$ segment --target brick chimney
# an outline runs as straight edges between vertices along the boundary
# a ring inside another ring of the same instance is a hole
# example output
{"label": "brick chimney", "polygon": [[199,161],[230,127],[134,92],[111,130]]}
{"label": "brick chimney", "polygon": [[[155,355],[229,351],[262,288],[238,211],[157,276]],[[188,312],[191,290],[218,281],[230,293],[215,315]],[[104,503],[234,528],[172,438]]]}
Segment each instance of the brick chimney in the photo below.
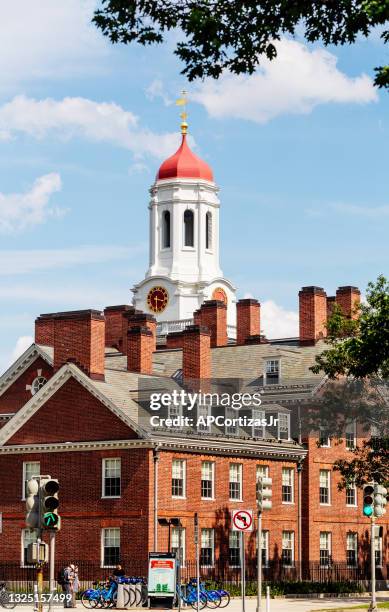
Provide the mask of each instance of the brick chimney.
{"label": "brick chimney", "polygon": [[140,311],[134,311],[136,312],[127,315],[126,313],[125,317],[128,322],[128,329],[131,329],[133,327],[145,327],[151,331],[153,336],[153,351],[157,350],[156,349],[156,320],[154,316]]}
{"label": "brick chimney", "polygon": [[183,344],[183,336],[182,332],[170,332],[166,337],[166,348],[169,349],[173,349],[182,348]]}
{"label": "brick chimney", "polygon": [[105,320],[102,312],[95,310],[81,310],[57,313],[53,315],[54,323],[54,371],[58,370],[63,364],[69,361],[79,366],[91,379],[104,380],[105,334]]}
{"label": "brick chimney", "polygon": [[360,304],[360,291],[357,287],[351,286],[342,286],[337,289],[336,294],[336,302],[340,307],[346,317],[354,319],[358,318],[358,310],[356,313],[355,310],[356,306]]}
{"label": "brick chimney", "polygon": [[35,343],[40,345],[52,347],[54,346],[54,317],[53,313],[49,314],[41,314],[35,321]]}
{"label": "brick chimney", "polygon": [[260,336],[260,303],[255,299],[242,299],[237,302],[236,308],[237,310],[237,345],[243,345],[252,336]]}
{"label": "brick chimney", "polygon": [[211,378],[211,334],[205,326],[193,325],[185,328],[182,333],[183,339],[183,376],[184,380],[198,380]]}
{"label": "brick chimney", "polygon": [[327,318],[328,320],[331,316],[333,312],[334,307],[336,300],[335,296],[327,296]]}
{"label": "brick chimney", "polygon": [[123,313],[128,312],[134,313],[135,311],[134,307],[129,305],[116,305],[114,306],[109,306],[104,309],[105,323],[105,346],[115,348],[122,351],[123,341]]}
{"label": "brick chimney", "polygon": [[204,326],[208,328],[211,334],[211,347],[219,347],[227,345],[228,341],[227,330],[227,306],[222,300],[207,300],[201,305],[200,314],[197,310],[194,314],[194,319],[197,325]]}
{"label": "brick chimney", "polygon": [[142,374],[152,374],[152,359],[154,348],[154,339],[152,331],[148,328],[144,326],[133,326],[128,330],[127,337],[127,367],[128,371],[141,373]]}
{"label": "brick chimney", "polygon": [[143,312],[135,309],[132,305],[128,309],[122,312],[122,333],[120,345],[120,349],[123,354],[127,354],[127,334],[129,327],[128,318],[135,314]]}
{"label": "brick chimney", "polygon": [[313,286],[303,287],[299,293],[299,316],[300,338],[300,343],[308,345],[313,344],[318,340],[326,336],[327,308],[327,298],[326,293],[322,288]]}

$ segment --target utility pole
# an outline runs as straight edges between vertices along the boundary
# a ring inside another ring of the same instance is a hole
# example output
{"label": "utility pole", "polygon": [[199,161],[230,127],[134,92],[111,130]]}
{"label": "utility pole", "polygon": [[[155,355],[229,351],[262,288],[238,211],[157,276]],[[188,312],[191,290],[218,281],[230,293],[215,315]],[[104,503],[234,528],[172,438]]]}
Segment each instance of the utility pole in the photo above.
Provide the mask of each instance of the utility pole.
{"label": "utility pole", "polygon": [[154,526],[153,542],[154,552],[157,552],[158,548],[158,476],[159,448],[158,446],[153,449],[154,474],[154,514],[153,518]]}
{"label": "utility pole", "polygon": [[197,511],[194,515],[194,538],[195,546],[196,568],[196,574],[197,596],[197,612],[199,612],[200,608],[200,570],[199,547],[199,536],[198,515]]}
{"label": "utility pole", "polygon": [[51,530],[49,533],[49,587],[50,591],[49,608],[49,612],[52,612],[53,608],[53,599],[54,593],[56,589],[55,584],[55,531]]}
{"label": "utility pole", "polygon": [[245,612],[245,592],[246,588],[245,583],[245,535],[244,531],[241,532],[241,583],[242,605],[242,612]]}

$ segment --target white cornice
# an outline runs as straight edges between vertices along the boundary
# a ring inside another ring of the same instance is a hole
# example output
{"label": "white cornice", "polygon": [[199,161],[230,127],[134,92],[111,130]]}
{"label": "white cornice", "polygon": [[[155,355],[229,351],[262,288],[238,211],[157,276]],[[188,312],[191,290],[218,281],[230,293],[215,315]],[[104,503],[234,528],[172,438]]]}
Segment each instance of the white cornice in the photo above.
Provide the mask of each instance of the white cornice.
{"label": "white cornice", "polygon": [[0,378],[0,396],[6,391],[19,376],[25,372],[28,368],[39,356],[47,362],[49,366],[53,364],[48,354],[42,350],[38,345],[32,344],[6,371]]}

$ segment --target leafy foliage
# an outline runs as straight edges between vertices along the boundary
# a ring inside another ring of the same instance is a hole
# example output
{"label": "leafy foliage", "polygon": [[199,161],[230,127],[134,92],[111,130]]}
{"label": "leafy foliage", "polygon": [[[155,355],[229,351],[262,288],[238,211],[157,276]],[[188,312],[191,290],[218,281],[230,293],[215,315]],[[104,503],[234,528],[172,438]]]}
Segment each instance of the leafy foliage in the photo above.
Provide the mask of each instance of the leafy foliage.
{"label": "leafy foliage", "polygon": [[[183,73],[190,81],[209,76],[216,79],[225,70],[238,74],[253,74],[263,57],[274,59],[277,54],[276,42],[284,35],[294,36],[297,30],[303,33],[308,42],[322,41],[326,45],[343,45],[355,42],[358,36],[367,36],[375,26],[385,26],[389,20],[389,0],[328,0],[320,2],[310,2],[306,0],[264,0],[256,2],[245,0],[102,0],[102,7],[95,12],[93,21],[113,43],[127,43],[137,42],[143,45],[163,43],[167,32],[176,29],[181,31],[183,40],[177,43],[175,53],[184,63]],[[389,66],[377,68],[375,83],[380,87],[389,87]],[[389,31],[385,29],[381,35],[384,42],[388,43]]]}

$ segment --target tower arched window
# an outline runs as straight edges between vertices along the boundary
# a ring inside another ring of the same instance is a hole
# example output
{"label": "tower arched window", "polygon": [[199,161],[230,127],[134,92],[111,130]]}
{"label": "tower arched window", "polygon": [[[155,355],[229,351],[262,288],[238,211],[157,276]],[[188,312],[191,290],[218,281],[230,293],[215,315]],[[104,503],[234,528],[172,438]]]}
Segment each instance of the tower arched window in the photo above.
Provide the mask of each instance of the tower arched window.
{"label": "tower arched window", "polygon": [[170,248],[171,244],[171,219],[170,212],[168,211],[164,211],[163,214],[163,223],[162,242],[163,248]]}
{"label": "tower arched window", "polygon": [[212,214],[209,212],[206,213],[205,222],[205,237],[206,249],[212,249]]}
{"label": "tower arched window", "polygon": [[184,213],[184,246],[190,247],[194,247],[194,214],[192,210],[186,210]]}

